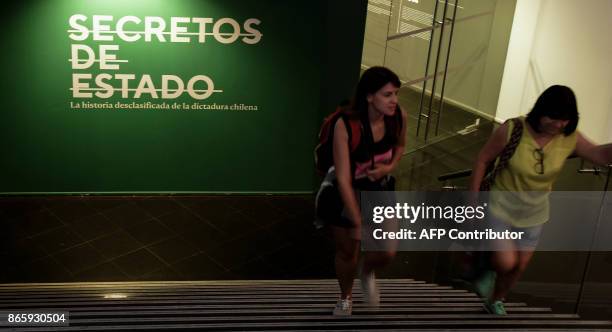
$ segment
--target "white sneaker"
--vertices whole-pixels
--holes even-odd
[[[361,289],[363,294],[364,300],[366,304],[372,307],[378,307],[380,302],[380,294],[377,287],[374,271],[372,271],[366,275],[362,273],[360,278],[361,284]]]
[[[333,311],[333,315],[336,316],[350,316],[352,313],[352,300],[348,298],[346,299],[339,299]]]

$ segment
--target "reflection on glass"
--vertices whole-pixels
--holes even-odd
[[[457,0],[455,26],[451,29],[456,0],[449,0],[445,11],[446,0],[438,0],[436,9],[436,0],[371,0],[368,4],[368,11],[362,61],[362,68],[383,64],[396,72],[404,83],[400,103],[410,116],[408,150],[455,135],[458,131],[475,122],[476,118],[492,119],[495,112],[511,24],[516,1],[480,0]],[[432,114],[429,118],[421,116],[421,126],[429,119],[434,127],[438,121],[438,110],[442,107],[437,138],[430,136],[426,143],[421,130],[415,139],[422,90],[426,91],[423,100],[423,112],[427,114],[431,103]],[[437,79],[433,103],[430,99],[434,75]],[[441,22],[445,22],[443,36],[440,40]],[[440,103],[439,98],[444,86],[444,103]],[[445,68],[449,69],[444,80]],[[434,25],[434,13],[437,21]]]
[[[392,6],[392,2],[389,0],[369,0],[367,10],[366,25],[364,39],[364,43],[362,55],[362,67],[368,68],[369,67],[384,64],[385,53]]]

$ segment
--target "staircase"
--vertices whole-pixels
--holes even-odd
[[[612,321],[582,320],[575,314],[553,314],[549,308],[528,307],[525,303],[506,303],[508,316],[494,316],[484,312],[480,299],[474,294],[467,291],[408,279],[396,279],[378,280],[382,298],[380,308],[368,308],[363,304],[357,281],[355,286],[353,315],[349,317],[335,317],[330,314],[339,294],[336,280],[320,280],[261,280],[227,281],[151,282],[12,284],[0,284],[0,313],[4,313],[0,326],[0,330],[35,331],[130,331],[134,330],[291,331],[297,330],[306,331],[318,330],[399,331],[409,330],[422,331],[612,331]],[[69,326],[6,326],[6,312],[69,312]]]

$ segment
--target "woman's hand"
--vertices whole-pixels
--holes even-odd
[[[367,170],[367,174],[368,178],[372,181],[377,181],[381,179],[392,172],[393,168],[391,164],[381,163],[376,163],[373,169],[371,169]]]
[[[576,154],[580,157],[592,162],[595,164],[605,166],[612,164],[612,143],[597,145],[594,144],[583,135],[579,132],[577,132]]]

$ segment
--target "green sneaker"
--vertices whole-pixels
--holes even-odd
[[[497,300],[492,302],[490,301],[486,301],[484,305],[486,311],[491,314],[498,315],[507,315],[503,302],[499,300]]]
[[[495,272],[490,270],[483,273],[481,277],[476,280],[473,285],[474,290],[480,297],[489,300],[493,292],[495,286],[496,276]]]

